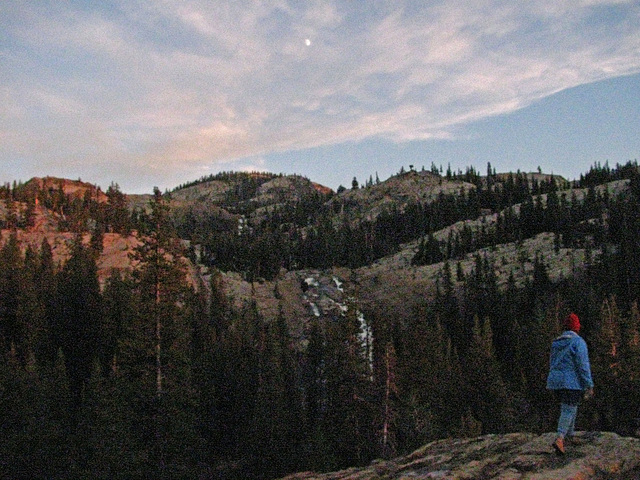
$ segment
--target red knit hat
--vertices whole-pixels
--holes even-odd
[[[570,313],[564,320],[564,326],[569,330],[576,332],[576,333],[580,331],[581,326],[580,321],[578,317],[575,313]]]

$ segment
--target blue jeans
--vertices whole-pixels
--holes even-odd
[[[557,432],[560,437],[570,437],[574,434],[576,418],[579,404],[583,394],[583,392],[579,390],[557,390],[556,395],[561,404],[560,415],[558,422]]]

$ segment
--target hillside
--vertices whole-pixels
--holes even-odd
[[[170,214],[185,245],[197,252],[199,261],[188,266],[193,285],[206,284],[212,271],[221,270],[227,295],[241,308],[250,296],[256,298],[259,311],[268,318],[273,318],[282,307],[296,328],[295,319],[334,316],[333,302],[343,306],[348,292],[362,308],[392,312],[405,318],[427,299],[434,299],[437,283],[443,279],[444,259],[417,265],[414,259],[424,238],[425,226],[412,227],[416,233],[398,233],[416,217],[411,208],[433,205],[445,210],[452,205],[440,205],[444,198],[462,198],[490,185],[498,193],[516,182],[530,182],[530,198],[545,208],[547,197],[543,187],[553,181],[555,197],[575,206],[585,202],[590,188],[578,188],[560,177],[540,173],[496,174],[490,178],[472,172],[448,179],[432,172],[412,170],[364,187],[336,193],[303,177],[266,174],[222,174],[176,188],[169,196]],[[466,278],[474,274],[479,255],[491,263],[497,285],[503,290],[511,279],[520,288],[533,279],[536,258],[542,259],[549,279],[556,283],[584,273],[585,255],[593,262],[600,251],[593,241],[558,244],[559,233],[542,230],[513,242],[505,238],[456,255],[450,262]],[[38,249],[45,238],[52,246],[55,262],[61,264],[67,260],[75,235],[68,226],[71,208],[40,201],[34,207],[31,225],[15,230],[21,245]],[[302,238],[297,255],[319,249],[311,240],[329,243],[323,226],[328,221],[336,235],[351,239],[344,245],[336,245],[330,255],[338,263],[286,261],[275,255],[278,264],[269,270],[253,271],[251,265],[258,260],[255,256],[273,249],[290,249],[289,241],[273,240],[273,231],[292,232]],[[514,203],[505,207],[477,209],[478,215],[438,225],[430,230],[442,250],[449,239],[463,234],[495,229],[506,214],[519,215],[523,203]],[[69,205],[92,198],[104,206],[110,199],[99,188],[84,182],[47,177],[32,179],[24,185],[21,195],[42,198],[42,191],[50,198],[56,195],[66,196]],[[102,250],[97,262],[102,285],[113,269],[132,272],[130,253],[142,240],[135,228],[126,234],[111,230],[104,233]],[[396,243],[379,249],[380,253],[369,253],[356,260],[341,260],[335,251],[355,252],[358,247],[348,242],[357,242],[360,234],[370,244],[372,235],[391,235]],[[620,179],[602,183],[591,189],[598,195],[614,199],[629,194],[629,179]],[[123,197],[130,212],[148,212],[152,195],[128,195],[118,192]],[[314,303],[300,288],[300,283],[310,278],[322,286]],[[0,221],[6,225],[10,215],[6,200],[0,200]],[[23,217],[27,214],[28,202],[16,202],[11,208]],[[86,217],[82,237],[87,245],[90,240],[91,218]],[[606,223],[606,217],[581,220],[582,225]],[[0,245],[8,239],[10,230],[3,228]],[[343,285],[339,291],[330,287],[334,280]],[[453,279],[455,288],[464,286],[464,280]],[[248,260],[236,258],[241,249]],[[250,235],[238,235],[243,226]],[[259,239],[254,247],[251,237]]]
[[[313,234],[315,217],[327,214],[334,227],[364,225],[374,229],[376,220],[392,213],[402,222],[405,211],[413,206],[434,204],[444,195],[456,197],[476,191],[479,185],[493,184],[497,191],[513,179],[514,174],[497,174],[491,179],[477,175],[448,179],[431,172],[411,170],[377,183],[337,194],[303,177],[265,174],[224,174],[180,187],[169,194],[170,213],[185,243],[203,252],[202,240],[211,234],[203,231],[231,232],[235,237],[243,224],[252,229],[260,226],[271,213],[279,212],[280,228],[297,222],[295,216],[303,218],[297,225],[303,236]],[[333,304],[344,305],[347,290],[363,308],[391,312],[405,318],[427,299],[435,297],[437,281],[442,280],[444,260],[420,266],[413,263],[421,238],[417,236],[384,255],[362,266],[337,265],[276,268],[271,279],[256,277],[259,282],[251,282],[244,267],[229,270],[226,266],[237,262],[203,261],[199,267],[192,263],[188,268],[194,285],[208,282],[211,266],[222,270],[226,292],[239,308],[252,296],[256,299],[259,311],[268,318],[274,318],[281,307],[291,319],[311,319],[318,316],[335,317]],[[544,231],[518,241],[496,243],[457,256],[456,264],[466,277],[474,272],[478,255],[488,258],[493,267],[498,287],[505,289],[510,277],[518,287],[533,279],[535,257],[543,258],[550,281],[556,282],[579,275],[584,271],[585,244],[558,246],[556,233]],[[20,244],[37,249],[45,238],[51,245],[56,263],[64,263],[68,258],[75,234],[62,228],[65,214],[38,202],[35,207],[35,220],[31,226],[16,230]],[[98,259],[98,274],[103,285],[113,269],[132,272],[130,253],[141,240],[135,229],[130,234],[106,233],[103,240],[104,247]],[[31,179],[23,189],[31,195],[38,190],[52,194],[60,192],[72,201],[93,197],[103,205],[109,199],[99,188],[84,182],[47,177]],[[466,229],[473,232],[493,228],[506,211],[520,212],[521,203],[516,203],[495,211],[484,209],[478,217],[460,220],[433,231],[434,238],[442,244]],[[556,194],[575,203],[585,202],[589,188],[576,188],[560,177],[536,173],[521,174],[529,182],[553,182],[566,190],[559,189]],[[629,191],[629,180],[616,180],[597,185],[595,192],[616,199]],[[152,195],[125,195],[129,211],[148,212]],[[326,286],[319,289],[314,303],[299,287],[307,279]],[[6,222],[8,215],[5,201],[0,201],[0,222]],[[23,202],[13,207],[24,215],[28,205]],[[534,197],[546,206],[547,194],[541,193]],[[592,260],[599,254],[596,246],[587,253]],[[9,230],[3,229],[0,245],[9,237]],[[236,253],[227,250],[219,253],[225,258]],[[343,286],[339,291],[331,287],[335,280]],[[301,214],[291,213],[302,205],[306,210]],[[82,235],[87,245],[91,235],[88,231]],[[299,322],[290,321],[291,326],[299,328]],[[285,298],[277,298],[276,291]]]
[[[543,259],[550,279],[554,282],[578,276],[584,272],[585,260],[585,244],[558,248],[556,235],[552,232],[542,232],[520,241],[499,243],[467,253],[457,260],[466,277],[474,270],[477,255],[487,256],[494,267],[494,272],[498,286],[504,290],[511,274],[517,286],[522,286],[533,278],[535,256]],[[370,265],[357,269],[357,280],[363,296],[372,302],[387,306],[393,311],[402,311],[416,306],[412,299],[420,299],[434,296],[436,279],[441,278],[444,262],[439,262],[424,266],[411,265],[418,248],[418,240],[401,245],[398,252],[380,259]],[[434,232],[434,237],[443,243],[452,235],[459,234],[465,227],[474,231],[494,227],[501,212],[485,214],[475,219],[460,221]],[[627,194],[629,181],[612,181],[598,187],[595,191],[604,192],[613,197]],[[579,202],[587,195],[588,189],[571,188],[561,193]],[[510,207],[516,212],[520,211],[521,204],[515,204]],[[598,256],[597,247],[591,250],[590,255]],[[541,194],[539,198],[546,204],[546,194]]]
[[[382,213],[390,211],[404,211],[408,205],[418,203],[431,204],[441,195],[463,194],[476,187],[469,182],[447,179],[428,171],[416,171],[412,170],[392,177],[382,182],[357,189],[346,190],[330,200],[329,205],[350,223],[375,220]]]
[[[390,178],[377,184],[336,194],[329,189],[297,176],[256,175],[244,177],[240,175],[200,182],[178,188],[170,194],[171,213],[176,224],[182,225],[188,222],[213,222],[221,224],[233,224],[235,231],[242,217],[247,217],[248,225],[259,224],[270,212],[290,210],[304,201],[317,196],[307,221],[321,209],[330,210],[335,225],[373,222],[379,217],[390,212],[402,214],[407,207],[417,204],[429,205],[442,196],[464,194],[476,188],[475,184],[455,179],[450,180],[426,171],[418,172],[412,170]],[[38,190],[51,195],[61,192],[71,201],[91,198],[100,203],[108,203],[108,198],[100,188],[85,182],[47,177],[33,179],[25,184],[23,195],[34,195]],[[56,232],[65,233],[61,223],[66,215],[40,203],[35,206],[35,224],[18,230],[22,243],[38,246],[44,236],[52,237],[54,244],[64,244],[69,235],[61,235],[55,240]],[[411,241],[401,244],[396,252],[379,258],[367,266],[360,267],[357,274],[370,277],[409,268],[420,238],[416,237]],[[549,235],[542,235],[538,238],[526,238],[519,247],[530,260],[536,251],[548,257],[551,277],[555,279],[568,274],[566,261],[555,268],[557,255],[550,255]],[[466,227],[476,230],[494,226],[501,212],[483,211],[481,216],[456,222],[434,231],[435,238],[443,242],[451,235]],[[501,259],[506,273],[517,265],[513,260],[513,247],[507,243],[498,247],[501,251],[491,254]],[[628,191],[628,180],[620,180],[598,186],[597,190],[616,197]],[[558,184],[566,186],[567,190],[559,190],[559,195],[573,196],[574,201],[582,201],[587,193],[587,188],[572,188],[564,179],[554,177]],[[130,210],[147,210],[152,195],[125,195]],[[581,249],[569,249],[559,257],[577,255],[572,264],[580,264]],[[0,201],[0,222],[6,222],[8,213],[5,201]],[[548,181],[551,176],[540,174],[526,174],[531,181]],[[105,260],[105,264],[128,269],[125,261]],[[411,276],[426,277],[431,282],[434,275],[416,270]],[[494,181],[501,182],[508,178],[506,174],[497,174]],[[17,207],[24,215],[26,203],[20,202]],[[511,206],[517,214],[521,204],[515,203]],[[107,247],[116,240],[106,237]],[[547,194],[540,194],[539,198],[545,203]],[[307,230],[312,224],[305,223],[300,226]],[[108,247],[106,256],[116,255]],[[478,177],[485,185],[487,177]],[[505,283],[504,275],[500,275],[500,282]],[[63,246],[60,259],[65,259]],[[433,264],[429,270],[438,268]]]
[[[427,265],[411,265],[419,246],[419,237],[414,240],[399,244],[395,252],[374,260],[370,264],[351,268],[347,266],[332,266],[328,268],[305,268],[285,270],[271,280],[261,279],[256,285],[243,285],[243,276],[225,275],[226,283],[231,295],[240,302],[250,290],[260,299],[258,305],[268,317],[274,315],[278,301],[272,293],[276,284],[294,286],[284,289],[291,294],[296,291],[297,277],[314,276],[322,281],[320,271],[324,269],[329,277],[334,276],[351,292],[357,291],[359,302],[373,309],[388,309],[397,313],[409,312],[426,298],[433,298],[437,279],[441,278],[444,262],[437,262]],[[333,225],[355,225],[365,222],[373,222],[381,215],[402,212],[416,202],[427,204],[433,203],[442,195],[454,195],[476,189],[473,184],[465,181],[444,179],[429,172],[410,171],[369,187],[345,191],[329,198],[325,205],[332,213]],[[469,275],[474,269],[477,255],[487,256],[494,266],[498,285],[504,289],[511,274],[519,287],[533,278],[535,256],[543,257],[550,280],[555,282],[582,274],[585,258],[585,244],[557,247],[557,237],[553,232],[541,232],[519,241],[498,243],[466,253],[456,259],[465,275]],[[281,177],[263,184],[249,203],[256,206],[249,218],[255,220],[264,209],[290,208],[311,192],[309,182],[305,183],[296,177]],[[215,183],[211,190],[206,183],[176,192],[173,196],[181,209],[190,201],[201,199],[203,204],[190,203],[191,212],[220,207],[219,219],[240,218],[226,210],[222,197],[217,192],[217,201],[208,195],[221,190],[220,183]],[[434,238],[443,243],[466,228],[474,232],[495,227],[499,217],[506,209],[493,212],[484,210],[479,217],[458,221],[435,231]],[[628,193],[629,180],[616,180],[597,186],[596,192],[615,198]],[[589,192],[589,188],[574,188],[564,179],[553,177],[558,184],[568,187],[557,194],[575,202],[582,202]],[[305,305],[303,295],[296,295],[291,304],[285,303],[285,308],[298,311],[293,305]],[[527,174],[527,178],[537,181],[547,181],[552,177],[541,174]],[[509,207],[517,214],[522,204],[516,203]],[[537,198],[545,205],[547,194],[540,194]],[[592,248],[588,255],[597,256],[598,248]],[[506,174],[496,176],[504,180],[508,178]]]

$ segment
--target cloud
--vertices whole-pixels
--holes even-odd
[[[401,142],[419,139],[452,138],[460,125],[486,117],[508,113],[569,87],[640,71],[640,6],[633,1],[553,0],[519,3],[494,0],[423,2],[416,1],[340,2],[320,0],[303,2],[129,1],[82,8],[63,2],[40,5],[0,6],[4,16],[0,47],[2,105],[0,109],[0,157],[51,167],[57,162],[135,176],[136,168],[156,172],[158,177],[204,171],[245,158],[260,158],[265,154],[379,137]]]

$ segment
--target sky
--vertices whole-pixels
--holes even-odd
[[[301,175],[334,189],[373,178],[385,179],[412,165],[417,169],[434,165],[463,171],[470,165],[485,174],[489,162],[496,171],[543,171],[574,179],[597,163],[621,164],[640,159],[640,0],[427,0],[307,0],[303,1],[217,0],[55,0],[47,1],[1,0],[0,5],[0,182],[26,181],[38,175],[79,179],[106,188],[114,182],[124,193],[151,193],[156,185],[163,191],[223,171],[261,171]]]

